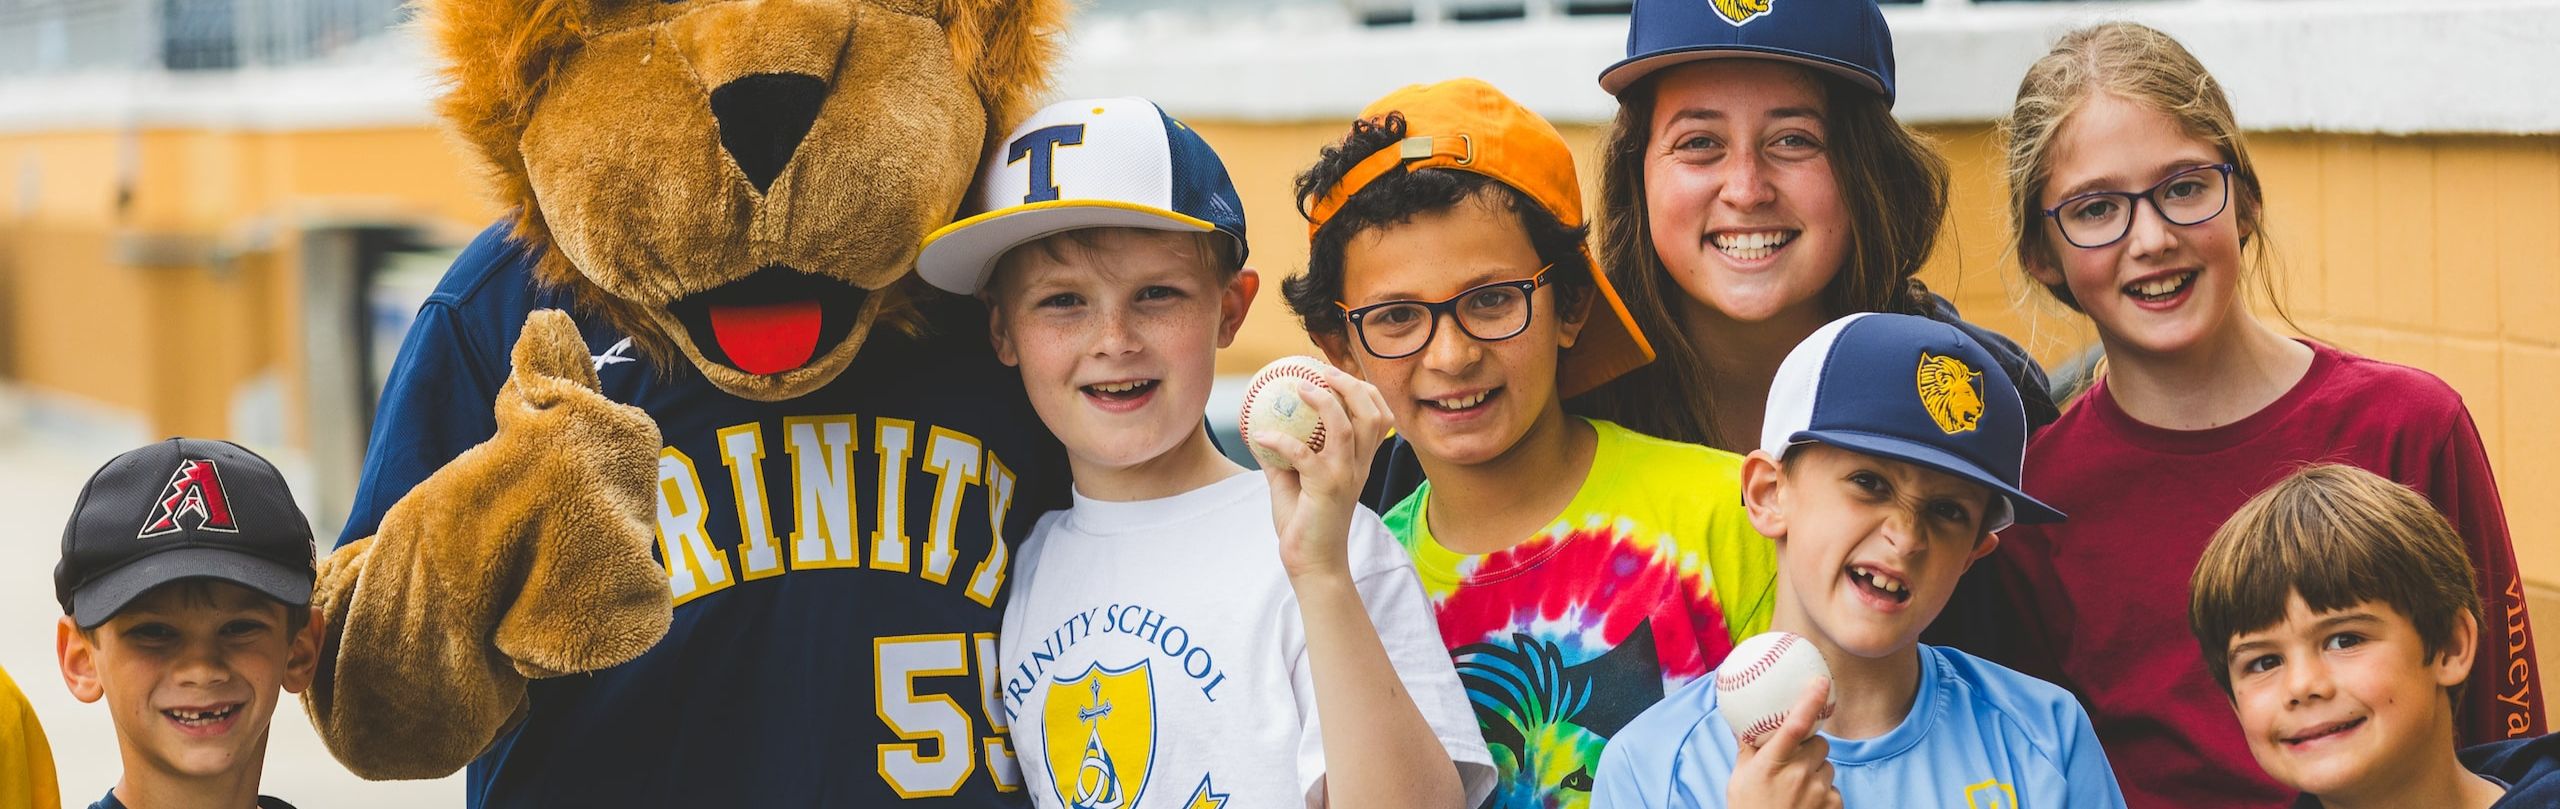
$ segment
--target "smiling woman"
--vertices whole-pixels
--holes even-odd
[[[1738,451],[1751,446],[1779,358],[1823,323],[1855,311],[1918,314],[1957,325],[1992,351],[2025,399],[2031,428],[2055,417],[2042,369],[2011,340],[1962,321],[1948,301],[1927,291],[1915,277],[1934,245],[1947,208],[1948,167],[1930,144],[1893,117],[1894,57],[1885,18],[1872,2],[1800,0],[1754,9],[1663,0],[1635,3],[1628,57],[1602,73],[1600,83],[1619,98],[1618,114],[1603,147],[1601,262],[1646,333],[1656,335],[1660,359],[1575,402],[1577,408],[1655,435]]]

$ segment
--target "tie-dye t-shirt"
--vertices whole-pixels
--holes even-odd
[[[1573,500],[1545,531],[1501,551],[1473,556],[1451,551],[1432,538],[1426,519],[1433,487],[1427,482],[1383,518],[1412,557],[1500,775],[1487,807],[1586,807],[1604,743],[1641,711],[1714,668],[1740,639],[1767,630],[1774,592],[1775,550],[1749,523],[1739,495],[1740,456],[1709,447],[1659,440],[1595,418],[1598,442],[1591,470]]]

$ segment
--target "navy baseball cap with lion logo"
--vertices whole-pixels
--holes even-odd
[[[1863,454],[1902,461],[1960,477],[1993,489],[1995,496],[1983,530],[1996,532],[2015,522],[2044,523],[2062,521],[2065,515],[2025,494],[2020,487],[2028,428],[2020,394],[1989,352],[1957,327],[1919,316],[1859,312],[1826,324],[1793,349],[1780,365],[1770,390],[1759,448],[1778,459],[1796,445],[1820,443]]]
[[[1713,58],[1763,58],[1796,63],[1838,75],[1881,95],[1889,106],[1895,97],[1893,41],[1882,12],[1874,0],[1636,0],[1631,10],[1626,58],[1605,69],[1598,79],[1605,91],[1617,95],[1653,72],[1682,63]]]
[[[177,581],[203,578],[233,582],[290,606],[308,606],[316,577],[312,531],[278,471],[264,459],[236,444],[215,440],[173,438],[121,454],[99,469],[82,489],[64,534],[61,560],[55,571],[56,598],[81,629],[95,628],[154,587]]]

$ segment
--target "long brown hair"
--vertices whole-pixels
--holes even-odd
[[[1635,83],[1619,96],[1619,110],[1604,145],[1598,257],[1643,332],[1653,338],[1657,359],[1572,402],[1572,409],[1664,438],[1713,445],[1722,432],[1713,415],[1713,397],[1722,394],[1712,361],[1690,343],[1679,296],[1687,294],[1671,279],[1654,246],[1646,216],[1645,162],[1652,135],[1657,74]],[[1826,152],[1848,212],[1850,241],[1847,262],[1820,293],[1828,316],[1858,312],[1924,313],[1929,293],[1915,276],[1931,252],[1948,204],[1949,168],[1930,141],[1893,118],[1887,101],[1873,91],[1826,73],[1809,70],[1825,87],[1829,141]]]

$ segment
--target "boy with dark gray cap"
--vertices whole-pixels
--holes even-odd
[[[54,583],[65,614],[57,628],[58,661],[67,686],[83,703],[106,699],[115,726],[124,774],[92,809],[196,807],[290,809],[284,802],[257,794],[271,721],[281,691],[299,693],[312,681],[322,636],[308,605],[316,576],[311,530],[278,472],[262,458],[229,442],[175,438],[121,454],[95,473],[81,492],[65,534]]]

